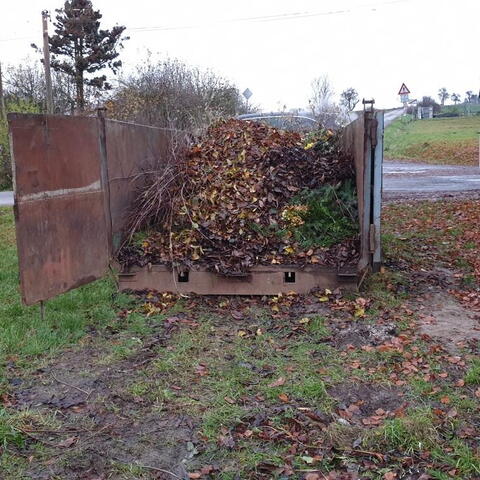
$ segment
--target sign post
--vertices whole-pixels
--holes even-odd
[[[249,100],[253,94],[251,90],[248,88],[246,88],[244,92],[242,94],[246,100],[247,108],[248,110]]]
[[[399,91],[398,94],[400,97],[400,99],[404,106],[405,111],[406,110],[408,101],[409,101],[409,94],[411,93],[410,91],[405,84],[406,83],[402,83],[402,86],[401,86]]]

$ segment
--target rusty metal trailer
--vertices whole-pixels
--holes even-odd
[[[138,188],[142,186],[150,171],[163,169],[174,137],[171,130],[115,121],[106,118],[100,109],[98,117],[86,117],[32,114],[8,114],[14,179],[14,206],[22,299],[28,305],[41,302],[104,276],[108,270],[125,234],[127,213]],[[355,285],[368,271],[378,268],[381,260],[380,239],[380,218],[383,148],[383,112],[366,111],[344,129],[342,141],[344,149],[353,156],[355,164],[361,240],[360,259],[355,271],[338,271],[332,268],[311,266],[303,268],[293,265],[257,267],[243,277],[225,277],[206,271],[176,272],[158,264],[119,273],[119,289],[150,289],[207,294],[274,294],[290,291],[305,293],[315,287],[334,287],[340,284]]]

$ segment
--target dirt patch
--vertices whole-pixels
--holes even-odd
[[[65,479],[97,479],[116,478],[126,465],[146,468],[152,475],[148,478],[169,479],[173,476],[160,470],[171,472],[182,478],[187,474],[183,462],[193,454],[195,438],[195,423],[189,416],[163,412],[161,406],[147,396],[138,397],[129,391],[129,386],[143,380],[138,364],[144,364],[154,357],[148,345],[129,358],[110,364],[101,364],[105,355],[100,346],[69,351],[64,353],[60,360],[40,370],[17,389],[15,395],[17,408],[54,415],[60,420],[61,426],[54,427],[49,431],[31,429],[30,435],[51,450],[50,458],[55,458],[55,462],[33,461],[28,473],[30,479],[60,478]]]
[[[328,393],[339,402],[339,409],[346,410],[350,405],[355,404],[359,409],[354,411],[357,415],[362,417],[372,415],[380,409],[387,413],[392,412],[405,405],[404,391],[399,388],[391,387],[384,387],[377,384],[355,383],[344,383],[332,387],[328,389]]]
[[[334,338],[334,343],[336,347],[340,348],[352,345],[355,347],[360,347],[368,345],[373,346],[378,346],[390,340],[397,335],[396,325],[392,323],[384,324],[378,324],[355,323],[349,325],[343,329],[337,330],[336,334]]]
[[[459,303],[448,293],[435,293],[429,296],[425,297],[424,303],[420,310],[424,312],[420,318],[419,327],[421,332],[428,335],[433,338],[439,339],[444,346],[450,350],[456,350],[467,343],[475,343],[477,346],[477,351],[480,343],[480,316],[479,314],[467,309]]]

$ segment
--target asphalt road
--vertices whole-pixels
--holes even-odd
[[[402,115],[404,110],[402,107],[398,109],[384,112],[384,127],[386,127],[396,119]]]
[[[383,189],[385,193],[412,194],[446,194],[458,192],[471,192],[480,191],[480,167],[474,167],[419,164],[415,163],[395,162],[385,162],[383,170],[384,174],[383,183]]]
[[[8,192],[0,192],[0,206],[9,206],[13,205],[13,192],[6,191]]]
[[[394,110],[384,111],[384,127],[388,126],[391,122],[403,114],[403,108],[399,108]],[[360,112],[354,112],[356,111],[348,113],[350,121],[348,123],[352,122],[358,118]]]

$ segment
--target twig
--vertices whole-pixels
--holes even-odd
[[[156,471],[170,475],[174,478],[181,480],[183,480],[182,477],[181,477],[170,471],[160,468],[152,466],[142,464],[138,462],[134,462],[134,464],[141,468],[147,469],[151,470]],[[114,460],[125,465],[129,465],[131,463],[123,461],[117,458],[114,458]]]
[[[88,432],[92,430],[86,429],[62,430],[37,429],[27,429],[23,430],[22,428],[22,433],[48,433],[53,434],[64,435],[83,432]]]
[[[155,471],[156,471],[170,475],[174,478],[181,480],[183,478],[170,471],[156,467],[151,466],[147,465],[139,464],[141,463],[136,462],[136,465],[140,467],[140,468],[149,469]]]
[[[293,471],[307,473],[307,472],[311,472],[320,473],[325,480],[327,480],[327,477],[318,469],[296,469]]]
[[[51,447],[56,446],[54,443],[48,442],[36,437],[37,436],[35,436],[28,432],[28,430],[24,430],[21,428],[15,427],[15,429],[27,436],[35,441]]]
[[[51,373],[51,377],[56,381],[59,383],[74,389],[83,393],[87,395],[87,399],[89,398],[92,392],[89,392],[81,388],[74,385],[72,385],[66,382],[62,381],[57,378],[52,374]]]

